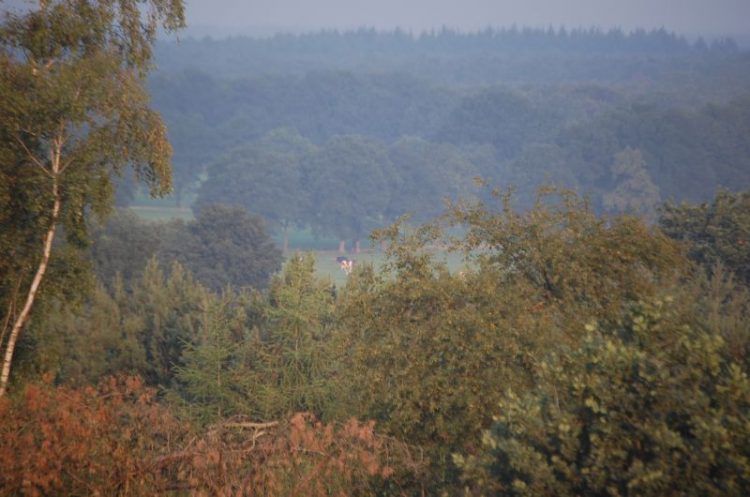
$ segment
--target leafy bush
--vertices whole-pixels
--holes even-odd
[[[750,286],[750,192],[734,193],[724,190],[718,192],[712,202],[698,205],[668,203],[662,206],[659,222],[665,233],[672,238],[685,241],[691,258],[704,267],[710,269],[719,264],[735,273],[744,284]]]
[[[556,360],[545,367],[544,379],[532,390],[520,395],[509,392],[500,403],[500,410],[491,429],[483,436],[483,447],[478,455],[457,456],[470,495],[540,496],[731,496],[749,495],[750,489],[750,391],[747,362],[737,362],[718,328],[704,325],[667,298],[636,304],[621,325],[599,329],[589,324],[587,339],[579,350],[564,349]]]

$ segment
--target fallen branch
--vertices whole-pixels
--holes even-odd
[[[259,430],[264,429],[275,427],[279,425],[279,421],[273,421],[271,422],[260,423],[258,422],[228,422],[220,424],[222,427],[235,428],[246,428]]]

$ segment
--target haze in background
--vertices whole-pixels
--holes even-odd
[[[445,26],[465,31],[481,29],[488,26],[503,27],[512,25],[537,27],[560,26],[571,28],[596,26],[605,29],[619,27],[626,30],[664,28],[687,36],[720,37],[730,36],[743,46],[750,47],[750,0],[523,0],[361,0],[186,0],[188,27],[186,35],[220,37],[239,34],[268,35],[281,31],[296,32],[326,29],[354,29],[362,27],[381,29],[401,28],[415,33]],[[29,0],[0,0],[0,11],[38,4]]]
[[[187,15],[190,33],[202,32],[216,36],[245,33],[250,34],[268,34],[278,31],[306,31],[332,28],[341,29],[372,27],[379,29],[401,28],[415,33],[444,26],[466,30],[475,30],[490,26],[511,26],[554,27],[565,26],[569,28],[598,26],[604,29],[619,27],[628,30],[639,28],[652,29],[661,27],[689,36],[732,36],[740,40],[750,40],[750,0],[524,0],[379,0],[187,0]]]

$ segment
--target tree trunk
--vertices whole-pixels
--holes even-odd
[[[44,240],[42,256],[29,289],[23,308],[15,320],[3,354],[2,371],[0,375],[0,397],[4,396],[8,385],[12,361],[16,344],[21,331],[27,320],[36,298],[40,285],[47,270],[57,226],[61,205],[59,190],[59,178],[61,171],[61,161],[62,139],[55,140],[51,156],[51,168],[53,205],[50,218],[50,222]]]
[[[360,246],[360,241],[358,240],[356,240],[354,250],[355,254],[359,254],[361,249]]]
[[[346,250],[346,244],[345,240],[340,240],[339,242],[338,253],[341,255],[345,254]]]

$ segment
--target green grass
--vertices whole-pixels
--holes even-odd
[[[329,279],[338,287],[342,287],[346,285],[347,276],[336,261],[338,254],[337,250],[312,250],[299,252],[312,252],[316,259],[316,272],[319,278]],[[377,270],[382,267],[386,260],[384,253],[378,250],[365,250],[358,254],[344,254],[351,260],[355,260],[355,266],[358,264],[371,264]],[[443,257],[451,272],[461,271],[465,266],[463,259],[461,254],[453,253],[437,254],[437,257]],[[289,256],[291,257],[295,252],[291,251]]]
[[[319,277],[329,280],[338,287],[342,287],[346,284],[347,276],[336,261],[338,255],[338,239],[329,237],[315,236],[309,228],[302,230],[290,230],[289,237],[289,258],[297,252],[312,252],[316,260],[316,272]],[[178,219],[188,221],[194,219],[192,211],[189,207],[176,207],[171,199],[139,199],[140,201],[130,207],[141,219],[153,222],[160,222]],[[367,241],[363,241],[360,254],[348,253],[344,254],[356,264],[372,264],[377,271],[385,262],[385,256],[382,251],[369,246]],[[458,271],[463,268],[464,264],[459,254],[444,254],[450,271]],[[282,244],[282,233],[275,233],[273,237],[280,248]],[[346,245],[350,248],[351,244]]]
[[[316,273],[320,278],[329,279],[338,287],[342,287],[346,284],[347,276],[336,261],[338,254],[337,250],[312,250],[316,260]],[[377,269],[386,261],[383,253],[374,251],[363,251],[358,254],[344,254],[356,264],[371,264]],[[294,254],[293,251],[290,256]]]

